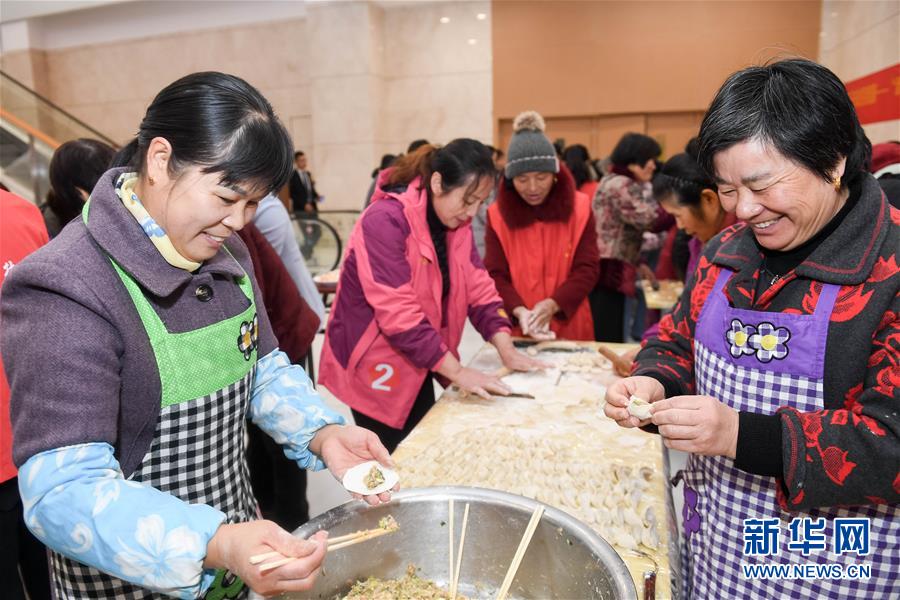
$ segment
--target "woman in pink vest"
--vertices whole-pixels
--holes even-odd
[[[552,337],[575,340],[594,340],[593,322],[587,296],[597,282],[599,271],[599,258],[596,233],[590,198],[576,190],[571,172],[559,163],[553,146],[544,133],[544,120],[538,113],[530,111],[519,114],[514,121],[514,132],[509,148],[504,181],[500,186],[497,201],[489,208],[485,239],[485,264],[494,280],[507,308],[518,320],[517,333],[541,338]]]
[[[374,430],[391,452],[434,404],[432,372],[469,391],[489,399],[491,394],[505,395],[510,390],[496,377],[460,365],[457,351],[466,319],[497,348],[504,365],[515,370],[530,370],[544,365],[515,350],[509,333],[511,325],[496,289],[475,248],[469,223],[480,205],[491,193],[496,177],[490,149],[473,139],[457,139],[440,148],[428,144],[397,160],[393,167],[381,171],[371,205],[364,213],[351,234],[323,347],[319,382],[352,408],[356,423]]]

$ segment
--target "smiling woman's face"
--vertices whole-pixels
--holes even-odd
[[[252,220],[259,202],[265,193],[258,190],[249,190],[239,186],[229,187],[221,184],[222,173],[203,173],[200,167],[186,167],[179,175],[171,180],[166,195],[160,194],[160,200],[147,206],[148,211],[160,227],[165,231],[176,250],[186,259],[196,262],[202,262],[215,256],[227,238]]]
[[[836,191],[834,186],[815,173],[790,160],[773,147],[758,140],[749,140],[734,145],[716,154],[713,159],[719,198],[724,208],[749,224],[759,244],[770,250],[786,251],[799,246],[810,239],[823,228],[840,209],[846,199],[847,191]],[[842,158],[835,170],[834,176],[842,176],[846,160]]]

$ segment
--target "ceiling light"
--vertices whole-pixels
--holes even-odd
[[[479,13],[475,16],[479,20],[485,20],[487,17],[488,16],[484,13]]]
[[[467,41],[469,45],[476,45],[477,43],[477,39],[473,38],[469,38]]]
[[[439,21],[443,24],[446,24],[450,22],[450,18],[445,16],[441,17],[440,17]]]

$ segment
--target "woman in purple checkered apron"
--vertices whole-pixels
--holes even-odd
[[[50,550],[52,585],[56,599],[247,598],[251,590],[265,595],[311,588],[326,553],[326,531],[304,541],[259,516],[246,465],[246,423],[248,418],[283,447],[286,455],[304,469],[329,469],[339,478],[349,467],[372,459],[390,463],[389,455],[374,433],[348,425],[322,402],[305,373],[280,351],[265,313],[247,249],[234,233],[251,219],[260,198],[282,186],[290,174],[292,143],[268,102],[243,79],[220,73],[194,73],[164,88],[150,105],[136,137],[94,187],[80,220],[72,221],[44,251],[28,257],[5,282],[2,303],[4,361],[12,392],[11,412],[26,524]],[[274,569],[251,564],[250,556],[267,553],[294,559]],[[391,499],[389,492],[364,498],[372,504]]]
[[[843,84],[825,67],[800,59],[749,68],[732,75],[718,92],[700,128],[700,163],[715,179],[722,205],[744,222],[726,230],[708,244],[678,306],[638,355],[632,376],[615,383],[607,392],[606,414],[625,427],[641,426],[661,433],[666,447],[690,453],[686,466],[673,480],[684,484],[681,597],[690,598],[883,598],[900,596],[900,506],[900,444],[896,425],[900,355],[900,276],[896,256],[900,241],[900,214],[890,208],[875,180],[864,171],[870,147]],[[652,401],[651,418],[640,422],[626,410],[632,394]]]

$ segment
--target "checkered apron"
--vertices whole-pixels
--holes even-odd
[[[847,508],[832,508],[791,513],[781,511],[776,499],[776,479],[738,470],[730,458],[690,455],[684,472],[685,516],[682,552],[684,597],[702,599],[751,599],[897,598],[900,549],[895,520],[899,515],[897,507],[881,505]],[[793,315],[730,308],[723,289],[732,272],[723,269],[698,319],[694,346],[697,393],[713,397],[738,410],[771,415],[781,406],[790,406],[804,413],[823,409],[823,377],[825,346],[830,316],[840,287],[825,284],[813,315]],[[869,580],[814,579],[744,579],[740,564],[870,564],[873,570]],[[835,517],[871,518],[870,555],[863,557],[852,554],[837,555],[830,552]],[[778,553],[773,556],[743,556],[743,519],[777,518],[781,520]],[[795,517],[825,518],[827,549],[804,556],[799,550],[789,550],[788,522]]]
[[[245,430],[256,360],[256,319],[252,288],[248,277],[243,277],[239,284],[250,301],[250,306],[238,315],[193,332],[169,334],[133,280],[114,263],[137,308],[152,345],[159,369],[162,392],[162,404],[153,440],[139,467],[128,479],[146,484],[193,504],[207,504],[225,513],[227,523],[246,522],[257,518],[257,504],[252,492],[246,459]],[[52,578],[55,597],[61,599],[144,599],[169,597],[149,591],[51,551]],[[203,598],[214,600],[248,597],[249,589],[235,576],[221,570]],[[200,396],[197,391],[203,385],[218,388]]]

